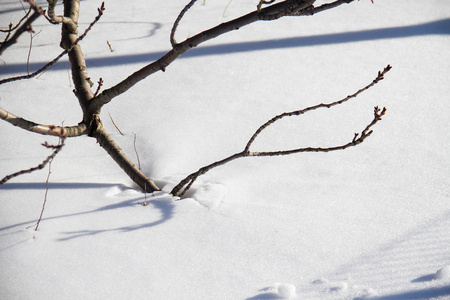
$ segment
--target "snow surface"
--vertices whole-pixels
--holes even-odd
[[[137,162],[133,146],[134,132],[142,169],[167,190],[179,180],[200,167],[242,150],[250,136],[261,124],[277,114],[343,98],[372,81],[379,70],[390,64],[394,67],[386,79],[351,102],[329,110],[318,110],[298,118],[289,118],[272,126],[255,141],[254,150],[288,149],[303,146],[330,146],[347,142],[372,120],[374,105],[387,106],[387,114],[364,143],[344,151],[329,153],[308,153],[282,157],[241,159],[213,170],[198,179],[187,199],[178,201],[164,192],[144,196],[92,138],[84,137],[70,139],[51,165],[50,187],[44,217],[37,232],[30,228],[40,215],[48,169],[16,178],[0,187],[0,299],[430,299],[450,299],[450,109],[450,0],[375,0],[363,0],[311,17],[287,18],[273,22],[259,22],[201,45],[169,66],[165,73],[156,73],[103,108],[102,121],[126,153]],[[126,1],[106,1],[106,13],[81,44],[86,58],[89,73],[95,83],[101,76],[108,88],[170,49],[169,36],[172,23],[187,1],[175,0],[159,2],[132,0]],[[37,78],[0,86],[0,106],[22,117],[46,124],[76,125],[82,116],[69,79],[67,58]],[[58,141],[54,138],[35,135],[0,121],[1,148],[0,177],[39,164],[50,152],[39,143]],[[179,41],[201,30],[255,9],[257,0],[233,0],[223,14],[229,0],[207,0],[204,6],[200,0],[182,21],[176,37]],[[40,18],[34,25],[35,33],[29,68],[34,71],[59,53],[59,28]],[[25,73],[30,39],[25,36],[1,56],[0,78]],[[18,1],[0,1],[0,28],[22,17],[22,7]],[[81,31],[93,20],[101,1],[81,1]],[[110,120],[108,112],[125,135],[121,137]],[[106,42],[110,42],[115,52],[110,52]]]

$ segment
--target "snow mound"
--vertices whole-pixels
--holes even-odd
[[[440,280],[446,279],[446,280],[450,279],[450,265],[448,265],[438,270],[435,274],[435,279]]]
[[[294,299],[296,296],[296,288],[294,285],[285,283],[275,283],[274,285],[266,287],[260,290],[261,293],[253,297],[249,298],[246,299],[248,300],[265,299]]]

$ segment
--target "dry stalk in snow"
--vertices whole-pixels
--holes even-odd
[[[10,26],[7,37],[0,45],[0,54],[16,42],[22,33],[30,30],[32,24],[40,15],[44,15],[50,23],[61,27],[61,38],[60,45],[65,50],[53,60],[37,71],[27,75],[2,79],[0,85],[10,83],[17,80],[29,79],[46,70],[56,63],[63,55],[68,55],[75,95],[82,110],[81,122],[77,125],[60,127],[39,124],[22,118],[12,113],[0,108],[0,118],[25,130],[45,135],[55,135],[63,138],[87,135],[95,139],[99,144],[140,188],[146,192],[152,192],[160,190],[153,180],[145,175],[126,155],[115,142],[103,126],[100,115],[103,106],[109,103],[116,97],[125,93],[137,84],[156,72],[163,71],[173,62],[189,50],[205,42],[228,32],[234,31],[252,23],[260,21],[270,21],[285,17],[311,16],[326,10],[335,8],[343,4],[351,3],[355,0],[338,0],[315,7],[315,0],[286,0],[277,2],[270,0],[259,0],[255,5],[255,10],[229,21],[216,25],[180,42],[176,40],[176,32],[184,16],[198,0],[191,0],[182,10],[174,22],[170,35],[171,49],[156,61],[149,63],[128,76],[116,84],[99,92],[104,83],[101,79],[96,91],[92,91],[93,83],[88,73],[83,53],[79,42],[89,33],[91,28],[99,21],[105,10],[104,3],[99,7],[97,16],[82,34],[78,36],[78,21],[80,10],[80,0],[63,0],[63,14],[58,16],[54,10],[59,0],[48,0],[48,14],[31,0],[27,0],[34,13],[21,25],[15,26],[15,32],[11,37],[10,34],[14,29]],[[237,158],[249,156],[263,156],[286,155],[305,151],[324,152],[345,149],[363,142],[371,133],[371,127],[384,116],[385,110],[375,109],[374,120],[359,134],[346,144],[328,148],[303,148],[270,152],[254,152],[250,151],[251,144],[264,129],[284,117],[300,115],[309,111],[324,107],[330,107],[349,100],[381,80],[391,66],[387,66],[372,83],[347,98],[328,104],[321,104],[301,110],[279,115],[270,120],[259,128],[249,140],[243,151],[205,167],[190,175],[172,190],[172,194],[178,195],[181,189],[186,186],[181,194],[186,192],[198,176],[217,166]]]

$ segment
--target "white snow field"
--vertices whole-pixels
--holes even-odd
[[[201,167],[243,150],[254,130],[277,114],[343,98],[370,83],[388,63],[394,67],[378,84],[351,101],[331,109],[322,109],[275,123],[259,136],[252,148],[259,151],[314,146],[328,147],[347,143],[373,119],[373,106],[387,107],[387,113],[362,145],[330,153],[302,153],[284,157],[244,158],[214,169],[199,178],[185,199],[179,200],[164,192],[144,195],[96,142],[88,137],[67,139],[65,146],[52,162],[46,206],[38,231],[33,231],[44,201],[48,169],[14,178],[0,187],[0,299],[433,299],[450,299],[450,0],[361,0],[309,17],[291,17],[271,22],[258,22],[205,43],[182,56],[163,72],[154,74],[102,108],[103,124],[135,164],[134,133],[142,170],[168,191],[181,179]],[[106,89],[170,50],[169,34],[174,20],[188,1],[107,0],[105,14],[81,43],[92,82],[102,77]],[[76,125],[82,117],[69,77],[67,57],[63,59],[37,78],[0,85],[0,106],[15,114],[42,124]],[[30,133],[1,120],[0,177],[40,164],[52,151],[41,146],[42,142],[56,143],[59,139]],[[178,41],[255,9],[258,0],[200,0],[185,16],[175,37]],[[29,68],[32,72],[59,54],[60,26],[51,25],[42,17],[35,22]],[[30,37],[26,34],[0,57],[0,78],[26,74]],[[19,0],[1,0],[0,5],[0,29],[24,16]],[[81,1],[80,32],[93,20],[102,1]],[[108,112],[124,135],[115,129]],[[62,3],[57,6],[57,14],[62,13]],[[46,8],[45,0],[36,2]]]

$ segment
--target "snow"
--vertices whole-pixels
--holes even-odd
[[[255,129],[277,114],[343,98],[371,82],[388,63],[394,67],[379,84],[352,101],[332,109],[324,109],[279,121],[258,137],[253,146],[254,151],[285,149],[307,146],[331,146],[348,142],[373,119],[373,106],[387,107],[386,115],[363,144],[340,152],[300,154],[282,157],[240,159],[212,170],[198,179],[185,199],[174,198],[165,192],[143,195],[93,139],[86,137],[70,139],[52,163],[46,207],[38,231],[32,230],[42,208],[48,169],[19,177],[0,187],[0,299],[428,299],[450,299],[450,149],[450,125],[448,96],[450,92],[450,2],[441,0],[413,1],[363,0],[315,16],[256,23],[203,44],[170,65],[165,72],[156,73],[103,108],[102,122],[123,150],[137,163],[133,144],[134,132],[142,170],[168,191],[185,176],[203,166],[242,150]],[[168,51],[171,25],[187,1],[170,0],[156,6],[142,0],[132,0],[125,5],[120,1],[107,1],[105,14],[81,44],[93,82],[102,77],[108,88],[136,70]],[[46,124],[77,125],[82,114],[73,93],[67,70],[67,58],[37,78],[0,85],[0,106],[22,117]],[[1,148],[0,177],[39,164],[50,152],[39,144],[57,142],[56,138],[35,135],[0,121]],[[222,16],[229,1],[198,2],[181,23],[176,37],[179,41],[200,31],[252,10],[257,0],[233,0]],[[58,28],[40,18],[33,26],[36,33],[31,53],[30,70],[35,70],[60,53]],[[24,36],[1,56],[0,78],[25,74],[30,39]],[[23,16],[19,1],[0,2],[1,29]],[[95,18],[100,1],[81,1],[80,28],[84,28]],[[125,135],[121,136],[112,124],[108,112]],[[110,52],[106,42],[110,42],[114,52]]]

